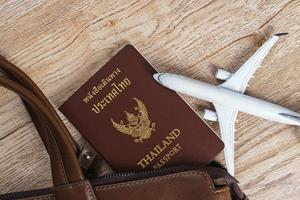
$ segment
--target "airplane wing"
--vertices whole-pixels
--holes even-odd
[[[234,176],[234,143],[235,127],[235,123],[238,111],[233,108],[228,107],[223,105],[217,104],[214,103],[215,110],[216,110],[220,128],[221,136],[222,139],[225,145],[225,147],[224,151],[226,164],[228,172],[233,176]]]
[[[275,34],[269,39],[256,51],[254,55],[247,60],[236,73],[235,73],[225,82],[218,86],[233,90],[242,93],[244,93],[248,84],[249,80],[253,77],[253,75],[269,52],[280,36],[288,34],[286,33],[279,33]],[[222,105],[213,103],[216,110],[220,128],[221,136],[222,139],[225,144],[225,149],[224,151],[225,155],[225,159],[228,171],[232,175],[234,175],[234,143],[235,127],[235,123],[238,111],[236,109],[232,108]]]
[[[279,34],[275,34],[269,39],[256,51],[254,55],[247,60],[241,67],[238,71],[237,71],[225,82],[220,85],[222,87],[226,88],[243,93],[245,92],[246,88],[248,85],[249,80],[253,77],[253,75],[269,52],[280,36],[288,33],[277,33]]]

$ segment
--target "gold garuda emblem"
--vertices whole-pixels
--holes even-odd
[[[124,111],[126,115],[128,123],[126,125],[121,119],[120,123],[116,123],[111,117],[111,121],[114,127],[117,130],[122,133],[126,135],[128,135],[134,138],[135,138],[134,142],[139,143],[143,143],[144,138],[145,139],[149,139],[151,136],[152,131],[155,131],[155,123],[151,123],[149,119],[148,113],[146,108],[143,102],[137,98],[133,98],[137,103],[138,107],[133,108],[138,111],[137,115]]]

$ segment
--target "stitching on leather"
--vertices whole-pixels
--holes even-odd
[[[202,175],[204,175],[204,176],[208,182],[209,183],[209,187],[212,193],[215,194],[222,192],[223,192],[227,191],[225,189],[219,190],[215,190],[215,188],[212,180],[208,175],[207,173],[203,173],[202,171]],[[199,174],[195,173],[197,174],[195,175],[201,175]]]
[[[93,193],[92,195],[91,185],[86,181],[80,181],[82,182],[71,183],[73,184],[68,184],[60,186],[58,187],[61,188],[67,188],[71,186],[75,187],[79,187],[83,186],[85,187],[89,197],[89,199],[93,200],[95,199]]]
[[[94,194],[93,196],[91,189],[91,185],[87,182],[86,181],[84,182],[87,189],[88,195],[89,195],[91,200],[95,199],[94,198]]]
[[[49,130],[50,136],[51,136],[55,146],[57,147],[53,149],[55,149],[55,152],[58,156],[58,161],[59,165],[60,173],[63,177],[65,182],[68,183],[68,182],[65,171],[64,164],[63,166],[62,161],[61,152],[60,154],[59,148],[54,136],[53,135],[47,124],[46,125],[47,129]]]
[[[66,184],[56,187],[57,188],[67,188],[71,186],[76,187],[81,186],[85,184],[85,181],[79,181],[81,182],[69,183],[71,184]]]
[[[226,188],[221,190],[218,190],[216,191],[210,178],[207,173],[203,172],[195,171],[197,172],[186,172],[177,174],[169,175],[168,175],[164,177],[159,177],[142,180],[119,184],[110,185],[106,186],[99,186],[94,188],[95,191],[107,190],[124,187],[129,186],[142,184],[146,183],[155,182],[163,180],[172,179],[179,177],[187,176],[191,175],[204,176],[208,182],[209,184],[209,188],[212,193],[215,194],[226,191]]]
[[[32,198],[28,197],[30,198],[19,199],[22,200],[42,200],[55,199],[55,198],[52,194],[50,195],[43,196],[37,197],[30,197]]]
[[[220,190],[216,190],[215,193],[217,193],[229,191],[229,188],[227,187],[225,188]]]
[[[57,143],[55,139],[53,139],[56,147],[58,148],[55,150],[58,155],[59,159],[58,158],[60,168],[60,172],[63,176],[66,183],[68,183],[68,182],[64,166],[62,162],[63,162],[62,159],[62,157]]]

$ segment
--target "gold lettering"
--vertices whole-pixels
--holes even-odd
[[[104,98],[100,100],[98,104],[102,105],[100,110],[104,109],[104,108],[114,100],[115,100],[118,95],[124,91],[131,83],[131,82],[126,76],[120,83],[116,84],[117,83],[112,83],[111,86],[112,88],[110,92],[108,92]],[[97,110],[93,108],[92,107],[92,111],[93,111],[98,114]],[[91,97],[93,97],[92,94]],[[97,91],[96,89],[95,91]],[[121,86],[123,87],[120,87]],[[85,99],[84,100],[85,102]]]
[[[109,93],[106,95],[107,99],[108,97],[111,102],[114,98],[116,96],[111,92],[112,93]]]
[[[151,157],[151,159],[155,159],[153,158],[157,157],[158,154],[153,152],[152,150],[150,153]]]
[[[166,137],[166,139],[169,143],[173,142],[171,141],[176,139],[176,138],[173,134],[173,132],[171,132],[171,134]]]
[[[111,86],[112,86],[118,90],[120,92],[122,92],[122,88],[121,90],[114,82]]]
[[[86,96],[83,100],[86,104],[89,100]]]
[[[127,86],[131,84],[131,81],[127,78],[126,78],[123,80]]]
[[[138,165],[142,166],[142,168],[144,168],[154,159],[152,158],[151,158],[149,154],[147,155],[143,158],[143,159],[138,162]]]
[[[93,106],[92,111],[93,111],[98,114],[99,112],[100,114],[100,109],[98,107],[98,105],[97,107],[94,103]]]
[[[153,167],[154,169],[158,169],[165,165],[168,161],[172,159],[172,157],[174,157],[181,149],[180,143],[177,143],[177,144],[173,146],[173,148],[168,151],[169,152],[165,154]]]
[[[124,82],[122,82],[117,85],[123,90],[127,87],[126,83]]]
[[[167,135],[161,142],[161,143],[156,145],[152,150],[137,163],[137,165],[142,167],[143,168],[147,167],[151,162],[155,159],[163,152],[167,149],[167,147],[171,145],[173,141],[175,141],[180,135],[180,131],[179,129],[175,129]],[[166,154],[159,160],[160,164],[157,164],[153,166],[154,169],[159,168],[169,161],[172,157],[176,155],[181,148],[179,143],[178,143],[172,147],[167,154]]]
[[[164,150],[158,145],[156,145],[153,150],[157,152],[157,154],[159,154]]]
[[[112,91],[111,91],[114,96],[116,97],[119,93],[116,89],[112,89]]]
[[[177,138],[180,134],[181,133],[179,129],[174,129],[172,132],[173,135]]]
[[[170,145],[171,141],[169,142],[165,140],[162,141],[163,145],[163,150],[168,146]]]
[[[87,103],[93,98],[98,95],[98,94],[107,84],[115,79],[121,72],[121,70],[117,67],[115,70],[105,77],[100,80],[96,85],[92,86],[91,91],[87,92],[87,94],[83,99],[82,98],[83,102]],[[127,84],[130,83],[130,80],[127,78],[126,78],[123,80],[125,85],[129,85]],[[121,84],[123,84],[122,82]],[[120,90],[119,92],[121,92]]]
[[[106,105],[111,102],[105,97],[104,96],[104,101],[106,102],[105,106]]]

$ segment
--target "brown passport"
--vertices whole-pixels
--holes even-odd
[[[159,84],[153,79],[153,74],[157,72],[146,59],[131,45],[127,45],[122,49],[81,87],[58,109],[62,112],[90,143],[116,171],[127,170],[140,170],[153,168],[156,169],[166,166],[207,164],[222,150],[224,146],[221,140],[195,112],[177,93],[165,88]]]

